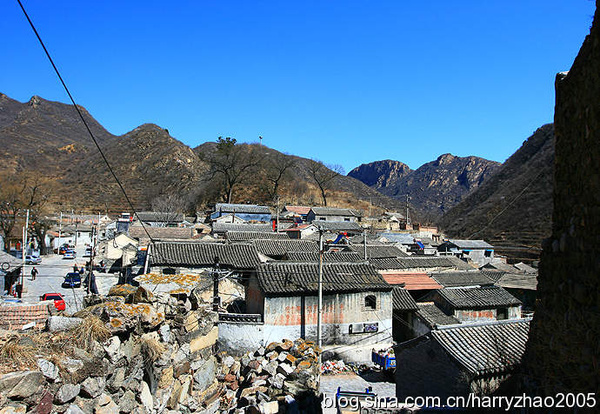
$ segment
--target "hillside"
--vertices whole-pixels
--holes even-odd
[[[57,188],[51,200],[57,208],[69,210],[119,212],[130,208],[73,107],[34,96],[24,104],[0,93],[0,152],[3,162],[0,166],[0,173],[9,174],[30,173],[53,180]],[[148,209],[153,199],[162,194],[177,193],[184,199],[191,211],[221,200],[220,195],[207,175],[208,166],[201,158],[202,153],[215,148],[215,142],[208,142],[193,149],[169,135],[167,130],[152,124],[145,124],[121,136],[112,135],[84,109],[80,107],[103,151],[126,190],[136,209]],[[246,179],[237,188],[233,202],[274,203],[273,197],[268,197],[264,187],[266,166],[271,160],[294,159],[294,167],[287,172],[281,187],[281,203],[320,205],[321,197],[307,170],[315,161],[281,153],[258,144],[240,144],[241,149],[260,156],[261,163],[246,174]],[[372,209],[373,205],[393,209],[397,209],[397,201],[381,194],[353,178],[341,176],[333,181],[328,192],[328,200],[332,206]]]
[[[484,182],[481,186],[443,216],[440,225],[450,236],[464,238],[484,238],[513,257],[520,257],[524,259],[537,256],[543,239],[549,236],[551,229],[554,147],[554,124],[547,124],[538,129],[499,169],[495,174]]]
[[[450,154],[443,154],[434,161],[424,164],[416,170],[411,170],[402,162],[387,160],[364,164],[352,170],[348,175],[357,179],[386,195],[401,200],[405,200],[406,194],[410,196],[412,204],[426,216],[429,221],[437,221],[442,214],[457,204],[468,194],[477,188],[486,180],[494,174],[500,164],[496,162],[473,156],[467,157],[457,157]]]

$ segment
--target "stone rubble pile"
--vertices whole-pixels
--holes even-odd
[[[46,413],[207,413],[273,413],[289,411],[306,404],[317,406],[318,349],[310,342],[285,340],[236,358],[223,353],[216,353],[218,334],[217,313],[202,308],[197,301],[183,301],[171,294],[153,294],[144,288],[121,285],[114,288],[107,298],[97,298],[74,318],[55,316],[50,318],[47,328],[55,334],[75,332],[73,327],[83,326],[94,317],[107,328],[107,339],[83,345],[75,337],[60,355],[44,355],[41,350],[35,350],[36,368],[0,375],[0,414],[27,412]]]

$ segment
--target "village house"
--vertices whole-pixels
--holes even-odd
[[[529,330],[529,320],[496,321],[472,325],[453,325],[441,327],[415,339],[394,346],[396,358],[396,397],[402,401],[407,397],[439,396],[442,400],[450,396],[465,396],[471,392],[479,395],[492,393],[519,365],[524,352]],[[433,375],[423,375],[429,372]]]
[[[225,239],[231,242],[246,242],[258,239],[285,240],[289,240],[290,239],[286,233],[263,232],[259,231],[227,231],[224,235]]]
[[[323,222],[360,222],[362,217],[361,213],[356,210],[342,208],[320,207],[312,207],[307,214],[307,221],[312,222],[316,221]]]
[[[387,244],[366,244],[354,243],[349,246],[350,250],[362,256],[364,260],[396,258],[405,257],[409,255],[397,247],[393,245]]]
[[[140,225],[132,225],[129,230],[129,236],[138,241],[140,246],[148,246],[150,242],[150,238],[154,241],[191,241],[202,234],[201,232],[199,235],[196,228],[180,227],[143,227]]]
[[[249,204],[235,204],[219,203],[215,205],[214,212],[210,214],[210,219],[213,221],[225,215],[231,214],[247,222],[271,222],[271,212],[269,207]]]
[[[494,285],[494,282],[485,273],[477,270],[473,270],[469,271],[455,271],[435,272],[431,272],[430,275],[435,281],[444,287],[473,287]]]
[[[409,325],[409,335],[405,340],[418,337],[426,334],[433,330],[450,325],[456,325],[461,323],[460,321],[452,316],[445,313],[433,302],[417,302],[418,309],[412,316],[412,318],[407,321]]]
[[[286,219],[291,219],[297,223],[305,223],[307,220],[307,216],[311,208],[312,207],[306,206],[299,206],[285,205],[281,213],[281,216]]]
[[[330,221],[314,220],[311,224],[315,226],[325,234],[327,238],[334,238],[338,235],[342,234],[345,236],[350,236],[360,234],[364,232],[363,228],[358,222],[352,221]]]
[[[483,266],[493,261],[494,259],[494,247],[483,240],[464,240],[452,239],[441,243],[438,247],[439,254],[444,256],[451,255],[470,260],[479,266]]]
[[[15,284],[20,277],[23,261],[1,250],[0,251],[0,295],[4,296],[14,291],[13,289]]]
[[[283,260],[284,256],[289,252],[311,252],[318,253],[318,243],[315,241],[299,240],[287,239],[289,240],[267,239],[256,239],[251,242],[265,261],[270,260]]]
[[[424,297],[419,301],[432,301],[446,314],[454,317],[461,322],[473,322],[485,320],[495,320],[516,319],[521,318],[521,308],[522,302],[513,296],[500,286],[493,286],[471,287],[465,287],[445,288],[433,291]]]
[[[139,242],[126,234],[122,233],[112,239],[103,241],[98,244],[98,259],[106,262],[110,272],[116,272],[127,266],[137,263],[138,249]]]
[[[369,360],[371,347],[389,345],[392,340],[392,287],[388,285],[372,266],[362,263],[323,263],[323,345],[348,345],[347,361]],[[263,344],[284,338],[304,338],[316,341],[319,264],[315,263],[299,263],[277,262],[261,264],[251,278],[247,290],[246,304],[248,313],[260,315],[262,320],[261,336]]]
[[[284,230],[288,235],[289,238],[294,239],[305,239],[310,238],[318,233],[318,228],[313,224],[308,224],[304,223],[306,224],[301,224],[292,226]]]
[[[212,234],[216,236],[222,237],[228,232],[261,232],[266,233],[275,234],[272,224],[254,224],[246,223],[242,224],[228,223],[212,222]]]
[[[322,257],[323,262],[332,262],[355,263],[366,262],[356,252],[349,252],[325,251],[322,256],[317,252],[296,252],[288,252],[284,255],[283,260],[293,262],[307,262],[318,263]]]
[[[141,221],[144,225],[152,227],[178,227],[183,226],[185,218],[183,213],[171,212],[167,212],[148,211],[144,212],[137,212],[134,218],[134,223],[137,221]]]

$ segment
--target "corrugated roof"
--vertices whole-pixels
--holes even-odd
[[[530,324],[528,320],[519,320],[515,321],[504,321],[479,325],[464,325],[431,331],[431,337],[441,345],[448,353],[452,357],[470,373],[474,375],[497,374],[507,371],[519,364],[524,353],[529,331]]]
[[[254,269],[260,262],[257,250],[253,245],[249,244],[195,243],[156,243],[151,248],[151,265],[163,266],[198,267],[213,266],[215,257],[218,257],[221,266],[239,269]]]
[[[231,241],[245,241],[257,239],[262,239],[285,240],[289,240],[290,238],[287,233],[264,232],[248,231],[227,231],[225,234],[225,238]]]
[[[418,310],[417,304],[410,294],[407,290],[401,287],[393,287],[393,310],[408,311],[414,311]]]
[[[451,288],[441,289],[438,291],[439,295],[447,301],[450,305],[456,309],[466,309],[489,308],[520,305],[521,301],[516,298],[504,289],[498,286],[484,286],[486,287],[468,288]]]
[[[375,259],[371,259],[370,261],[377,269],[407,269],[430,268],[447,268],[459,270],[464,270],[475,269],[465,262],[458,258],[453,256],[409,256],[407,257]]]
[[[406,272],[400,272],[398,273],[383,273],[382,275],[386,282],[393,285],[398,285],[403,284],[404,288],[408,290],[437,290],[443,287],[425,273],[418,272],[414,273]]]
[[[269,207],[249,204],[235,204],[219,203],[215,205],[215,212],[228,213],[239,213],[262,214],[271,214]]]
[[[354,252],[325,252],[323,255],[323,262],[335,262],[358,263],[363,261],[362,257]],[[319,252],[287,252],[284,256],[284,260],[292,261],[297,262],[319,262]]]
[[[213,233],[224,233],[228,231],[242,231],[261,232],[274,233],[273,228],[271,224],[242,224],[224,223],[212,222],[212,229]]]
[[[503,288],[515,289],[532,290],[537,290],[537,275],[533,274],[505,274],[499,278],[495,284]]]
[[[379,244],[367,244],[367,257],[370,259],[393,258],[404,257],[408,257],[408,254],[404,252],[395,246],[391,245]],[[364,245],[358,244],[358,243],[350,246],[350,249],[362,256],[364,255]]]
[[[318,252],[318,243],[314,241],[289,239],[287,240],[276,240],[258,239],[252,241],[253,244],[259,252],[267,256],[274,257],[282,257],[289,252]]]
[[[360,217],[363,215],[359,211],[352,209],[339,208],[321,207],[312,207],[312,211],[313,211],[315,215],[322,216],[345,216],[356,217]]]
[[[317,294],[318,287],[319,263],[299,263],[273,262],[261,264],[257,269],[257,277],[260,288],[268,295],[303,294]],[[391,291],[391,287],[372,266],[362,263],[323,263],[323,293],[361,292],[376,291]]]
[[[431,277],[444,287],[476,286],[492,285],[493,281],[482,272],[478,271],[464,271],[460,272],[437,272],[431,273]]]
[[[448,240],[456,246],[461,249],[493,249],[493,246],[483,240],[469,240],[453,239]]]
[[[341,232],[345,231],[352,232],[362,232],[363,230],[360,224],[356,222],[335,221],[331,221],[313,220],[312,224],[326,231],[330,231]]]
[[[431,329],[435,329],[440,326],[459,324],[461,322],[452,316],[446,314],[439,308],[433,303],[418,303],[418,310],[416,313],[426,324]]]

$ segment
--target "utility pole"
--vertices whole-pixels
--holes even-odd
[[[219,308],[220,301],[219,292],[219,257],[214,257],[214,265],[212,273],[213,279],[213,311],[218,312]]]
[[[318,347],[322,349],[322,327],[323,289],[322,290],[323,282],[323,232],[321,227],[319,227],[319,264],[318,287],[318,309],[317,332],[317,339]]]
[[[367,261],[367,250],[366,235],[366,231],[367,230],[363,231],[363,236],[364,254],[364,260]]]
[[[409,200],[410,198],[408,194],[406,194],[406,224],[407,230],[409,230],[408,225],[409,227]]]
[[[22,266],[21,281],[22,291],[23,293],[24,285],[24,277],[26,261],[26,249],[27,237],[27,233],[29,218],[29,209],[27,209],[25,226],[23,228],[22,254],[22,262],[23,262]]]
[[[59,229],[58,246],[58,254],[60,251],[61,244],[62,228],[62,222],[63,214],[61,210],[60,214]]]
[[[146,255],[145,263],[144,268],[144,274],[147,274],[148,272],[149,261],[151,245],[150,243],[147,248]]]
[[[279,206],[280,198],[281,197],[277,196],[277,201],[276,218],[276,232],[279,233]]]

